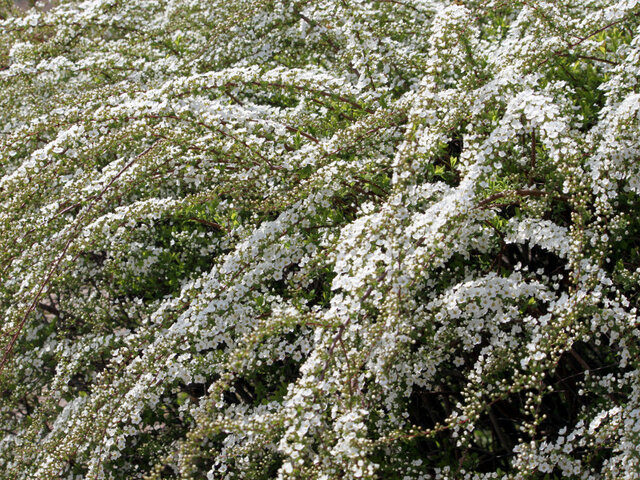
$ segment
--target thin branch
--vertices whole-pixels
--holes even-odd
[[[564,200],[570,199],[564,195],[559,195],[553,192],[542,191],[540,190],[518,189],[520,190],[503,191],[492,195],[484,199],[478,203],[477,208],[489,208],[491,203],[496,200],[502,198],[514,196],[519,197],[525,197],[529,196],[538,197],[549,196]]]

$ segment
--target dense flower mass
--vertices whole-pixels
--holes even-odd
[[[69,0],[22,10],[4,0],[0,13],[0,479],[496,479],[640,479],[640,319],[640,3],[636,0],[225,0]]]

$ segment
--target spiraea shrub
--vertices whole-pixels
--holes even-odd
[[[3,0],[0,19],[0,479],[100,479],[640,479],[640,333],[638,311],[640,288],[640,6],[637,0],[496,1],[385,0],[115,0],[61,1],[25,10]]]

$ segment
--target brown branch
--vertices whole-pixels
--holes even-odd
[[[227,231],[221,225],[216,222],[209,221],[204,219],[193,217],[192,216],[189,220],[208,226],[216,229],[222,231]]]
[[[573,48],[579,45],[590,38],[606,30],[611,27],[623,22],[628,18],[624,17],[619,20],[606,25],[582,38],[572,44],[570,44],[568,48]],[[639,14],[637,13],[634,15],[636,16]]]
[[[581,44],[590,38],[628,19],[624,17],[619,20],[608,24],[598,29],[583,37],[579,38],[575,43],[569,44],[567,48],[563,51],[558,51],[552,52],[556,55],[561,56],[567,56],[567,51]],[[548,57],[536,65],[536,69],[542,66],[550,61],[551,57]],[[639,14],[637,13],[633,16],[638,16]]]
[[[560,54],[559,52],[558,56],[565,57],[571,57],[573,56],[580,59],[596,61],[603,62],[614,66],[618,66],[620,64],[617,62],[606,59],[593,56],[577,54],[564,53]]]
[[[314,142],[315,143],[320,143],[319,139],[297,128],[284,124],[285,128],[289,131],[292,132],[297,133]]]

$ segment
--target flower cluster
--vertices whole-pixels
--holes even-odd
[[[68,0],[21,9],[6,0],[0,8],[0,479],[410,479],[639,478],[640,470],[640,320],[640,5],[637,0],[491,1],[258,0]]]

